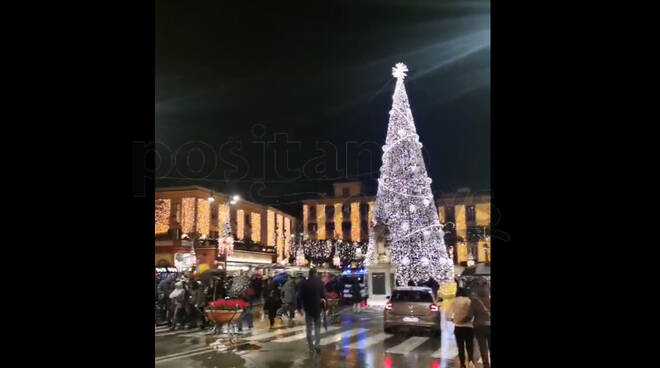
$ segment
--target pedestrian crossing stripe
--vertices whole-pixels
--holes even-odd
[[[364,349],[382,342],[394,335],[385,333],[379,333],[369,336],[370,329],[364,328],[356,328],[339,332],[340,326],[330,326],[322,339],[321,337],[320,344],[322,346],[341,342],[354,336],[358,335],[358,340],[344,347],[351,349]],[[306,326],[297,326],[290,328],[285,328],[273,331],[247,336],[239,336],[239,340],[244,340],[243,344],[249,341],[255,341],[266,340],[273,337],[276,337],[269,342],[280,343],[285,343],[300,340],[306,337]],[[214,347],[210,346],[203,346],[192,350],[161,356],[156,358],[156,363],[160,363],[212,352],[222,352],[227,350],[227,347],[221,346]],[[416,349],[430,339],[429,337],[412,336],[400,343],[386,350],[387,353],[398,354],[406,354]],[[432,358],[452,359],[456,357],[457,352],[455,342],[450,337],[442,338],[442,347],[430,354]],[[284,336],[290,333],[299,331],[303,331],[289,336]],[[203,331],[195,334],[204,334],[207,332]]]
[[[454,359],[458,355],[458,351],[455,339],[453,333],[448,333],[443,330],[441,338],[441,347],[432,353],[431,356],[433,358],[450,359]]]
[[[277,338],[271,341],[272,342],[284,343],[298,340],[302,339],[306,337],[306,331],[304,331],[287,337]],[[333,331],[339,329],[339,327],[333,326],[332,326],[328,328],[327,332]]]
[[[401,343],[397,345],[386,350],[386,353],[397,354],[406,354],[410,352],[429,340],[429,337],[422,337],[414,336],[407,339]]]
[[[175,353],[163,356],[156,357],[154,361],[159,362],[165,360],[172,360],[173,358],[177,358],[185,356],[189,356],[189,354],[201,352],[206,352],[214,349],[208,346],[203,346],[205,347],[201,347],[189,350],[183,352]]]
[[[346,338],[349,338],[360,333],[368,331],[368,329],[362,328],[355,328],[357,329],[353,329],[346,331],[345,331],[340,334],[338,334],[322,338],[320,341],[320,345],[322,346],[334,343],[339,342]]]
[[[250,341],[253,341],[264,340],[272,337],[279,336],[283,335],[287,333],[299,331],[306,329],[306,326],[297,326],[297,327],[281,329],[273,332],[259,334],[245,337],[243,339]]]
[[[155,361],[155,364],[167,362],[178,359],[182,358],[186,358],[198,355],[211,353],[212,352],[220,352],[220,351],[209,347],[205,348],[205,349],[189,353],[189,354],[175,356],[158,359],[158,357]]]
[[[348,348],[351,349],[363,349],[375,344],[379,343],[394,335],[383,333],[379,333],[369,337],[365,339],[360,339],[356,342],[349,345]]]

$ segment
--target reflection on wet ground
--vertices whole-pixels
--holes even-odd
[[[382,322],[382,310],[367,310],[357,314],[349,313],[343,316],[339,324],[330,327],[327,332],[321,327],[321,354],[310,353],[306,343],[304,321],[301,317],[297,317],[293,328],[281,326],[273,330],[268,330],[268,321],[255,321],[255,328],[251,331],[238,335],[235,340],[229,340],[226,335],[208,336],[208,331],[182,331],[178,333],[156,332],[156,367],[161,368],[186,367],[224,368],[235,367],[273,368],[286,367],[354,367],[377,368],[406,367],[452,368],[458,367],[457,354],[453,332],[453,325],[443,321],[443,333],[441,338],[435,337],[424,331],[398,331],[392,334],[384,333]]]

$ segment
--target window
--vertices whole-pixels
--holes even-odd
[[[487,227],[479,226],[472,226],[467,229],[468,242],[469,241],[475,242],[484,239],[491,234]]]
[[[413,290],[398,290],[393,292],[391,300],[395,302],[424,302],[433,303],[433,298],[431,292],[427,291]]]
[[[344,221],[342,224],[342,234],[345,240],[350,239],[351,231],[351,225],[350,221],[348,222]]]
[[[368,221],[366,220],[362,220],[361,223],[361,234],[364,235],[368,235]]]
[[[454,206],[446,206],[445,208],[446,218],[446,222],[456,222],[455,215]]]
[[[328,219],[332,219],[334,216],[334,206],[332,205],[326,205],[325,210],[327,220]]]
[[[315,219],[316,217],[316,206],[314,205],[310,205],[309,208],[309,218],[311,219]]]
[[[468,222],[472,222],[476,221],[476,215],[475,206],[473,205],[469,206],[466,206],[466,221]]]
[[[342,209],[343,217],[344,221],[350,221],[350,205],[348,204],[344,204],[342,205]]]
[[[369,207],[367,203],[360,203],[360,214],[362,218],[367,218],[368,214]]]
[[[385,284],[385,273],[373,273],[372,276],[372,285],[373,291],[371,292],[375,295],[384,295],[386,291]]]
[[[349,188],[342,188],[342,195],[345,199],[346,198],[350,196],[350,193]]]
[[[326,232],[330,238],[334,238],[335,226],[334,222],[326,222]]]
[[[311,233],[316,233],[317,229],[317,224],[313,223],[309,223],[308,226],[308,232]]]

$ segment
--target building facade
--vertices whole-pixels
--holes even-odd
[[[361,182],[342,182],[334,184],[334,196],[328,198],[303,200],[303,235],[305,239],[316,240],[338,239],[354,242],[368,241],[369,225],[372,219],[372,212],[376,197],[364,195]]]
[[[214,244],[225,221],[229,218],[235,241],[234,254],[227,259],[228,269],[245,267],[256,264],[268,264],[282,261],[288,251],[296,224],[294,217],[275,208],[258,204],[244,200],[239,200],[233,205],[229,195],[198,186],[156,188],[155,213],[155,225],[156,265],[174,265],[177,255],[190,253],[194,238],[197,243],[195,250],[198,264],[205,263],[213,264],[217,258],[217,248]]]
[[[447,193],[436,196],[436,201],[440,222],[444,224],[445,237],[446,245],[451,249],[455,265],[468,266],[479,263],[490,263],[491,199],[490,193],[472,193],[466,188],[453,193]]]

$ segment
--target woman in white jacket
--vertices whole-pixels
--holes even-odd
[[[474,367],[473,350],[473,316],[471,312],[471,300],[467,296],[467,291],[463,288],[459,288],[455,299],[447,311],[447,318],[455,324],[454,332],[457,344],[458,354],[461,368],[466,368],[465,355],[465,350],[467,350],[468,360],[471,366]]]

